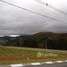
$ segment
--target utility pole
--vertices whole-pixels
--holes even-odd
[[[46,47],[45,45],[46,49],[47,51],[47,45],[48,37],[46,35]]]
[[[48,45],[47,47],[48,43],[47,44],[48,40],[48,33],[46,33],[46,47],[45,45],[47,51]]]
[[[20,36],[20,48],[22,44],[21,45],[21,40],[22,40]]]
[[[46,40],[46,51],[47,49],[47,38]]]

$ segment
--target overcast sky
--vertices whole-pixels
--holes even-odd
[[[33,34],[39,32],[49,32],[47,31],[51,32],[55,32],[60,33],[60,32],[64,33],[67,32],[67,15],[65,15],[51,8],[49,8],[49,7],[42,4],[38,3],[34,0],[4,0],[4,1],[15,4],[21,7],[23,7],[30,10],[34,11],[47,16],[52,17],[56,19],[60,20],[64,22],[64,24],[62,23],[48,18],[39,16],[39,15],[26,11],[10,5],[0,2],[0,35],[16,34]],[[54,7],[59,9],[66,13],[67,13],[67,0],[42,0],[43,2],[47,2],[48,4],[53,6]]]

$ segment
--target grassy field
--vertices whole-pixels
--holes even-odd
[[[56,51],[50,51],[43,49],[44,50],[40,49],[38,49],[32,48],[34,49],[30,48],[22,48],[14,47],[0,46],[0,64],[10,64],[23,63],[37,62],[53,61],[62,60],[67,60],[67,53],[66,52]]]

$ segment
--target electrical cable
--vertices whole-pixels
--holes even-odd
[[[30,12],[38,15],[44,17],[57,21],[65,24],[67,22],[64,22],[60,20],[47,16],[36,12],[25,8],[21,7],[11,3],[1,0],[0,1],[9,5],[12,5],[13,6],[24,10]]]
[[[67,15],[67,13],[64,12],[59,9],[56,8],[52,6],[47,3],[43,2],[39,0],[34,0],[39,3],[47,6],[59,12],[65,14],[63,15]]]

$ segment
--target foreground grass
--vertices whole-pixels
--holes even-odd
[[[0,64],[10,64],[23,63],[37,62],[53,61],[62,60],[66,60],[67,58],[67,54],[64,52],[54,51],[56,52],[52,51],[50,51],[46,50],[42,51],[40,50],[42,49],[38,50],[33,49],[35,50],[29,48],[29,49],[24,48],[26,49],[22,48],[18,48],[10,47],[0,46]]]

